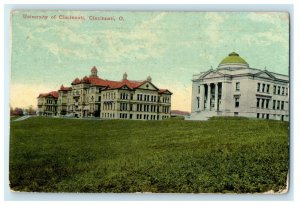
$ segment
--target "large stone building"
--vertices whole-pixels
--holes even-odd
[[[37,114],[40,115],[57,115],[57,102],[59,94],[57,91],[52,91],[48,93],[41,93],[38,97],[38,103]]]
[[[126,119],[149,120],[158,120],[170,118],[171,104],[171,97],[172,93],[166,89],[159,89],[153,84],[150,75],[146,80],[140,81],[136,81],[128,80],[126,72],[123,75],[123,79],[120,81],[105,80],[97,76],[97,68],[93,67],[91,70],[91,75],[88,77],[86,76],[81,79],[77,78],[73,80],[70,87],[61,86],[54,97],[49,94],[54,92],[39,95],[38,100],[39,113],[42,115],[57,115],[61,116],[65,115],[79,117],[97,117],[105,119]],[[46,111],[48,100],[51,98],[52,105],[51,112]]]
[[[192,85],[192,101],[191,116],[186,119],[197,120],[205,120],[213,116],[241,116],[253,118],[259,118],[289,121],[289,76],[263,70],[249,67],[248,63],[236,53],[232,52],[227,57],[222,60],[217,68],[209,70],[193,76]]]

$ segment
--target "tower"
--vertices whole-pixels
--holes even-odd
[[[97,74],[97,69],[94,65],[92,69],[91,68],[91,73],[90,77],[98,77]]]
[[[123,80],[127,80],[127,74],[126,71],[123,75]]]
[[[147,79],[148,82],[151,82],[152,80],[151,76],[148,76]]]

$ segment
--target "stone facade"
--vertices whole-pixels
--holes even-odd
[[[57,111],[54,115],[65,116],[63,115],[78,117],[98,117],[104,119],[125,119],[148,120],[158,120],[170,118],[171,106],[171,97],[172,93],[166,89],[159,89],[153,84],[150,75],[145,81],[136,81],[128,80],[126,72],[123,75],[123,79],[120,81],[105,80],[98,77],[96,67],[91,68],[91,75],[88,77],[86,76],[81,79],[77,78],[73,80],[70,87],[65,87],[62,85],[58,91],[57,106]],[[44,106],[44,101],[37,102],[43,106]]]
[[[38,96],[38,104],[37,113],[38,115],[53,116],[57,115],[58,111],[57,109],[58,93],[57,91],[52,91],[48,93],[43,93]]]
[[[254,118],[259,118],[289,121],[289,76],[267,71],[266,69],[262,70],[249,67],[248,63],[237,54],[236,53],[232,53],[220,63],[217,69],[212,69],[193,76],[192,85],[192,101],[191,116],[186,119],[197,120],[205,120],[213,116],[240,116]]]

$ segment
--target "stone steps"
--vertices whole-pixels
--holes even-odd
[[[218,114],[214,111],[210,111],[204,110],[206,111],[202,111],[197,113],[190,113],[192,114],[184,119],[186,120],[198,120],[205,121],[212,117],[217,115]]]

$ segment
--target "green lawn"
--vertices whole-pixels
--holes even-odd
[[[242,118],[214,118],[208,121],[200,122],[178,120],[150,121],[98,120],[62,119],[35,117],[23,121],[11,122],[10,151],[10,185],[13,190],[20,191],[67,192],[181,192],[185,193],[230,192],[244,193],[249,192],[264,192],[270,190],[278,191],[285,188],[288,169],[289,133],[289,124],[285,122],[266,120],[253,120]]]
[[[16,120],[16,119],[20,117],[21,116],[10,116],[10,121]]]

